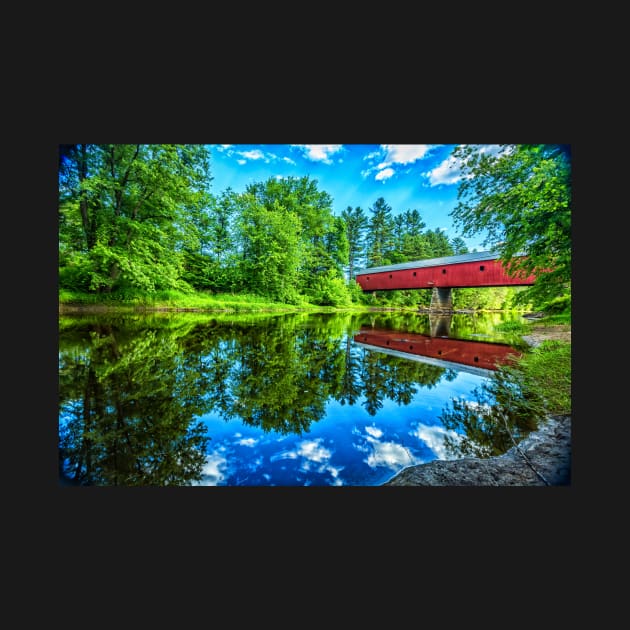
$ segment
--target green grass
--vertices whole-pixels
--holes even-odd
[[[195,293],[191,294],[173,291],[163,291],[148,295],[146,293],[130,291],[98,295],[59,290],[59,305],[71,307],[75,306],[101,308],[114,312],[131,312],[147,310],[195,310],[211,312],[291,312],[306,311],[331,312],[341,310],[367,310],[367,306],[359,304],[341,308],[318,306],[305,301],[297,304],[278,303],[257,295],[249,294],[217,294]]]
[[[525,334],[530,328],[531,324],[526,321],[510,320],[505,322],[497,324],[494,328],[498,331],[502,332],[511,333]]]
[[[517,369],[522,375],[523,389],[543,401],[546,412],[552,415],[571,415],[571,376],[572,372],[571,353],[571,344],[567,342],[553,341],[545,341],[539,346],[524,354],[518,363]]]

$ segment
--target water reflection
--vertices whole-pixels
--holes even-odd
[[[355,343],[366,348],[410,359],[423,361],[429,364],[459,369],[487,376],[489,371],[495,371],[498,366],[510,363],[522,354],[511,345],[434,336],[365,327],[354,337]]]
[[[215,316],[189,313],[177,315],[140,315],[123,317],[61,318],[60,323],[59,356],[59,460],[61,480],[82,485],[379,485],[407,465],[449,457],[443,445],[459,441],[459,432],[440,423],[439,412],[453,398],[466,398],[486,377],[462,370],[465,360],[432,364],[384,353],[354,342],[364,334],[375,348],[379,337],[384,345],[423,340],[424,347],[456,340],[432,338],[428,332],[446,330],[444,321],[434,326],[427,316],[412,314],[363,314],[252,316]],[[462,334],[494,336],[492,322],[452,319],[447,329]]]

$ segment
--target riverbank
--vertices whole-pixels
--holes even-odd
[[[382,486],[561,486],[570,485],[572,445],[571,415],[560,416],[551,416],[545,420],[537,431],[533,432],[503,455],[484,459],[469,457],[452,460],[438,460],[405,468]],[[571,342],[571,327],[567,325],[537,325],[522,338],[534,348],[547,340],[557,340]]]
[[[530,434],[516,446],[501,456],[484,459],[470,457],[454,460],[440,460],[406,468],[383,485],[388,486],[553,486],[570,485],[571,471],[571,416],[549,417],[537,431]]]

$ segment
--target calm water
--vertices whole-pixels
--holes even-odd
[[[185,313],[120,316],[61,317],[59,325],[59,451],[61,481],[83,485],[162,486],[166,485],[237,486],[378,486],[409,465],[461,456],[457,446],[463,435],[441,423],[439,414],[453,398],[470,400],[472,391],[491,376],[495,361],[501,361],[521,342],[492,331],[498,322],[521,317],[515,314],[456,315],[444,318],[419,314],[221,315]]]

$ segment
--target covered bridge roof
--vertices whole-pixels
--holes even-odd
[[[413,261],[389,265],[366,268],[358,270],[355,275],[363,275],[369,273],[375,273],[391,271],[395,270],[412,269],[423,267],[429,267],[486,260],[493,260],[499,258],[499,254],[495,252],[483,251],[436,258]]]

